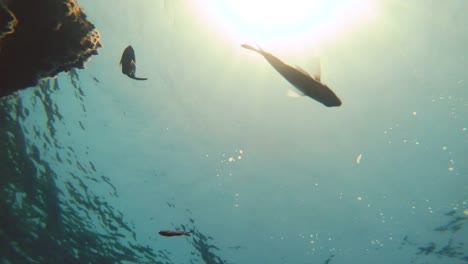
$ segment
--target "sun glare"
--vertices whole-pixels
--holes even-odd
[[[225,3],[227,10],[231,10],[238,19],[240,23],[244,26],[252,28],[254,30],[267,30],[276,27],[285,28],[304,23],[307,17],[308,10],[313,10],[319,8],[319,4],[318,1],[299,1],[295,0],[286,2],[280,1],[268,1],[228,0]]]
[[[290,0],[286,1],[256,0],[197,0],[198,12],[207,18],[231,38],[241,41],[272,42],[286,42],[302,40],[309,41],[323,40],[323,38],[336,37],[351,30],[366,21],[375,16],[375,1],[369,0]]]

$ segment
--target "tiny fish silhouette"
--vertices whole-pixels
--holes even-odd
[[[242,47],[256,52],[262,55],[285,79],[304,94],[312,98],[328,107],[340,106],[342,102],[329,87],[320,81],[320,74],[318,74],[314,77],[299,67],[294,67],[285,63],[270,53],[265,51],[258,46],[258,49],[246,44],[241,44]]]
[[[185,235],[186,236],[190,236],[190,231],[187,232],[185,231],[167,230],[158,231],[161,236],[171,237],[176,236],[181,236]]]
[[[122,55],[120,63],[122,67],[122,73],[133,79],[138,80],[147,80],[147,78],[140,78],[135,76],[136,68],[136,63],[135,54],[134,50],[130,44],[124,51]]]

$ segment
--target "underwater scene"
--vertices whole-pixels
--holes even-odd
[[[0,0],[0,264],[33,263],[165,263],[220,263],[337,264],[372,263],[468,264],[468,1],[398,0],[221,1],[211,0],[100,0]]]

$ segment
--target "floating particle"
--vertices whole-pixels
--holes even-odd
[[[356,163],[356,164],[360,164],[362,156],[362,154],[360,154],[357,156]]]
[[[448,167],[448,171],[453,171],[454,170],[453,167]]]
[[[231,157],[227,160],[230,162],[234,162],[236,160],[232,157]]]
[[[243,150],[239,150],[239,153],[242,154],[243,154]]]
[[[444,146],[442,148],[443,151],[447,150],[447,148],[448,147]]]
[[[465,209],[463,212],[464,215],[468,215],[468,209]]]
[[[467,128],[462,128],[462,131],[467,131]]]
[[[417,112],[413,111],[415,112],[412,112],[412,115],[415,116],[417,115]]]
[[[359,201],[361,201],[363,198],[360,196],[359,195],[356,199]]]
[[[242,159],[242,158],[239,154],[238,159],[238,160]]]

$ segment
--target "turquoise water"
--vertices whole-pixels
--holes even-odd
[[[319,48],[299,43],[278,45],[273,41],[259,44],[286,62],[308,69],[314,68],[313,57],[320,55],[323,82],[335,91],[344,103],[340,108],[327,108],[308,97],[290,98],[285,95],[290,86],[261,56],[241,48],[239,41],[255,41],[251,39],[234,40],[198,14],[191,4],[181,1],[116,1],[112,2],[81,0],[80,4],[101,35],[103,46],[83,70],[61,74],[2,102],[4,152],[1,156],[16,161],[5,164],[4,197],[17,219],[23,219],[21,230],[8,231],[11,250],[2,257],[2,263],[369,263],[468,263],[467,237],[468,197],[468,33],[466,13],[468,2],[451,0],[443,3],[432,1],[380,1],[378,20],[321,43]],[[130,44],[136,50],[137,76],[148,77],[147,81],[134,81],[121,74],[118,62],[123,51]],[[193,230],[192,236],[169,238],[157,235],[163,229]],[[31,250],[40,242],[54,247]],[[13,230],[13,223],[3,220],[2,227]]]

